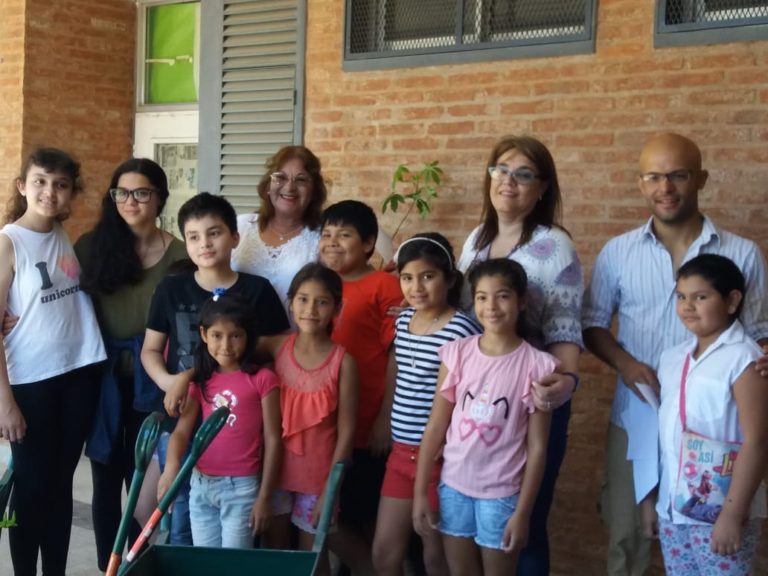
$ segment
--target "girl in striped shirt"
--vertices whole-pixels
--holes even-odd
[[[402,244],[395,257],[403,294],[409,305],[396,319],[395,356],[397,368],[395,393],[391,417],[393,445],[388,461],[382,489],[373,548],[373,559],[377,575],[403,575],[403,564],[412,530],[412,506],[417,457],[422,435],[430,414],[440,365],[438,350],[445,343],[479,333],[481,328],[470,318],[458,310],[463,275],[456,269],[451,244],[439,233],[417,234]],[[448,573],[439,533],[434,530],[422,536],[426,571],[430,576]],[[437,510],[437,485],[440,474],[440,464],[435,461],[429,489],[430,503]]]

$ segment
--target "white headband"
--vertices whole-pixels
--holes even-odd
[[[439,247],[443,251],[447,258],[451,271],[454,271],[454,266],[453,259],[448,249],[444,245],[437,241],[431,238],[427,237],[413,237],[400,244],[394,256],[394,260],[396,264],[399,263],[399,258],[400,252],[404,246],[408,244],[413,242],[420,241],[428,242]]]

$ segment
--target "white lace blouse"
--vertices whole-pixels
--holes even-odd
[[[304,227],[300,233],[280,246],[274,247],[266,245],[259,234],[258,215],[252,213],[238,216],[238,231],[240,235],[240,243],[232,253],[231,266],[236,271],[258,275],[266,278],[271,282],[285,308],[288,315],[287,292],[293,278],[300,268],[308,263],[317,261],[320,232]]]

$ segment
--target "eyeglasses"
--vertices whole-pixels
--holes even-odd
[[[524,186],[529,185],[535,180],[540,178],[540,176],[531,170],[526,168],[520,168],[516,170],[512,170],[506,166],[502,165],[488,166],[488,172],[491,178],[495,180],[500,180],[506,177],[510,177],[516,184]]]
[[[650,172],[644,173],[639,176],[644,183],[655,184],[659,184],[666,179],[671,184],[685,184],[690,180],[694,171],[685,169],[686,170],[678,170],[666,173]]]
[[[291,178],[285,172],[275,172],[269,175],[272,183],[275,187],[280,188],[291,182],[298,188],[306,188],[312,185],[312,180],[310,176],[305,174],[299,174]]]
[[[109,193],[112,199],[116,203],[123,203],[127,201],[131,195],[137,203],[148,203],[153,193],[158,191],[148,188],[138,188],[131,190],[118,187],[109,190]]]

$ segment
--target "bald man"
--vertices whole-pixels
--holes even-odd
[[[651,138],[643,148],[639,163],[638,186],[651,212],[649,220],[642,226],[610,240],[598,255],[585,296],[582,321],[584,342],[588,349],[618,373],[606,447],[606,473],[600,501],[601,514],[609,529],[608,574],[612,576],[641,576],[647,573],[650,557],[650,541],[643,533],[638,503],[645,498],[651,498],[654,482],[653,442],[645,442],[658,426],[652,410],[647,409],[636,384],[642,383],[658,390],[656,371],[662,351],[687,339],[690,335],[676,315],[675,276],[680,265],[702,253],[715,253],[728,257],[738,265],[746,279],[747,287],[741,320],[748,334],[764,347],[768,344],[768,307],[764,301],[766,290],[766,264],[756,244],[719,228],[699,210],[698,195],[708,178],[698,146],[685,136],[667,133]],[[609,331],[614,314],[618,316],[617,338]],[[757,369],[766,372],[768,367],[764,356]]]

